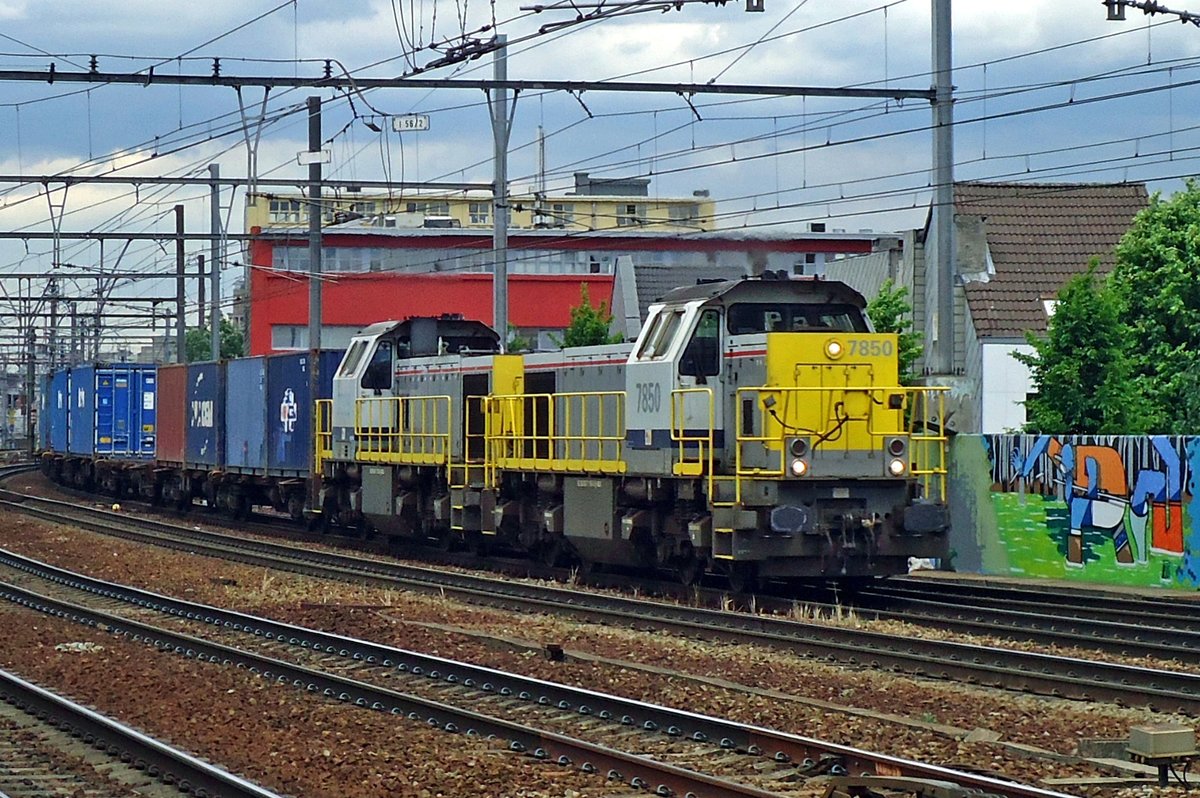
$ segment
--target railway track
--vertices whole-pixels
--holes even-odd
[[[874,599],[890,602],[911,600],[964,609],[991,607],[1029,613],[1051,613],[1057,618],[1079,621],[1100,621],[1200,635],[1200,601],[1169,597],[1142,597],[1118,595],[1084,586],[1070,591],[1055,587],[1003,585],[978,580],[956,581],[940,578],[910,578],[898,579],[870,587],[864,594]]]
[[[814,777],[823,785],[840,789],[897,789],[944,798],[965,797],[967,790],[1017,798],[1049,798],[1059,795],[1036,787],[907,760],[693,713],[393,648],[166,597],[86,577],[6,553],[0,561],[0,596],[23,606],[101,628],[184,656],[244,668],[266,679],[372,710],[399,715],[454,733],[500,736],[513,751],[622,781],[661,796],[740,796],[754,798],[811,790]]]
[[[444,571],[244,539],[121,514],[91,511],[66,502],[18,495],[16,508],[47,520],[74,524],[102,533],[270,568],[383,587],[415,590],[509,610],[566,615],[580,619],[743,644],[763,645],[832,661],[1062,697],[1110,702],[1200,716],[1200,675],[955,642],[886,634],[834,625],[804,622],[744,613],[716,611]]]
[[[187,754],[5,671],[0,671],[0,762],[0,796],[6,793],[14,798],[72,798],[79,795],[98,796],[162,798],[183,793],[200,798],[278,798],[276,794]]]
[[[1081,588],[1080,595],[1031,587],[1027,589],[985,585],[975,595],[975,583],[958,583],[945,580],[899,578],[856,592],[849,601],[827,600],[822,591],[798,604],[795,598],[763,593],[738,602],[744,606],[750,601],[756,610],[789,617],[798,610],[835,619],[850,609],[861,619],[891,620],[959,633],[1026,641],[1046,646],[1090,649],[1137,659],[1178,660],[1200,654],[1200,604],[1159,599],[1127,599]],[[577,580],[589,586],[628,591],[632,584],[645,595],[712,608],[728,608],[730,593],[720,588],[692,587],[628,575],[595,573]],[[265,537],[341,546],[370,554],[385,555],[397,553],[378,542],[306,532],[288,522],[242,522],[242,529]],[[506,575],[564,582],[572,577],[569,570],[547,566],[530,560],[492,560],[482,566]],[[443,564],[476,569],[482,567],[478,558],[439,552],[414,544],[405,547],[402,556],[436,565]],[[1089,603],[1094,595],[1100,599],[1095,607]],[[158,508],[143,505],[148,512],[159,512]],[[79,492],[80,497],[95,499],[92,495]]]

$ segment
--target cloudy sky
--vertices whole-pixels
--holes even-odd
[[[325,60],[357,77],[396,77],[426,67],[453,45],[503,32],[509,39],[511,78],[925,88],[930,84],[930,0],[764,0],[765,13],[746,13],[737,0],[722,6],[689,1],[679,10],[616,17],[540,32],[542,26],[573,21],[574,11],[528,12],[513,0],[359,0],[321,3],[272,0],[95,3],[78,0],[0,0],[0,69],[80,71],[95,54],[101,71],[207,74],[219,56],[223,75],[319,75]],[[706,188],[718,202],[719,226],[783,230],[822,220],[831,228],[893,230],[921,225],[929,202],[930,111],[921,101],[695,96],[693,110],[682,96],[592,92],[583,95],[522,93],[516,105],[510,172],[514,188],[523,191],[538,180],[537,129],[546,132],[545,180],[551,190],[568,188],[576,170],[607,176],[650,176],[654,195],[681,196]],[[1126,22],[1109,22],[1099,0],[964,0],[954,6],[957,178],[1036,181],[1143,181],[1169,194],[1196,170],[1199,29],[1165,17],[1148,18],[1133,10]],[[0,171],[6,175],[85,174],[202,175],[212,161],[228,176],[248,173],[236,92],[227,88],[3,82],[0,86]],[[305,146],[304,98],[316,92],[325,100],[324,128],[333,158],[326,175],[347,179],[490,181],[491,132],[481,91],[401,88],[363,92],[276,90],[270,93],[257,161],[259,176],[304,179],[294,155]],[[206,191],[199,187],[77,186],[48,195],[39,182],[0,184],[0,230],[50,230],[50,207],[63,208],[62,230],[173,230],[172,206],[186,203],[189,230],[207,231]],[[2,241],[0,273],[48,269],[53,259],[51,241]],[[174,255],[154,244],[134,244],[123,255],[121,269],[167,271]],[[424,77],[491,77],[491,55],[427,72]],[[429,113],[430,132],[390,133],[381,115]],[[96,265],[97,245],[63,241],[60,262]],[[260,89],[241,92],[248,110],[262,101]],[[8,297],[28,288],[10,279],[1,282]],[[144,282],[131,292],[162,294],[163,287]],[[232,228],[240,231],[240,201],[233,197]],[[109,244],[105,264],[111,267],[118,247]]]

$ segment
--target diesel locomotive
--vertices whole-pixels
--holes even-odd
[[[708,571],[723,573],[740,590],[764,579],[855,579],[904,573],[909,557],[938,558],[947,555],[946,448],[943,390],[899,384],[897,335],[872,332],[862,295],[838,281],[782,278],[707,283],[676,289],[652,306],[636,342],[524,354],[500,354],[497,334],[482,323],[455,318],[424,318],[374,324],[355,336],[333,376],[332,398],[317,400],[316,458],[323,520],[391,535],[431,538],[480,550],[519,550],[553,563],[573,561],[581,567],[634,566],[674,573],[689,583]]]

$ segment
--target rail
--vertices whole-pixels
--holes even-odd
[[[617,474],[626,472],[626,463],[623,456],[626,433],[624,416],[626,395],[624,391],[498,395],[485,397],[487,460],[491,468],[564,473]]]
[[[356,400],[355,419],[356,460],[364,462],[415,465],[444,465],[449,462],[450,440],[451,398],[447,395],[420,396],[367,397]]]
[[[146,772],[155,774],[159,783],[179,785],[181,791],[197,795],[217,795],[232,798],[279,798],[276,793],[252,783],[81,705],[72,702],[6,671],[0,671],[0,699],[79,737],[125,761],[136,763]]]
[[[166,615],[188,617],[221,628],[233,628],[257,638],[326,653],[350,662],[367,663],[427,677],[440,683],[491,683],[490,690],[539,707],[556,706],[561,710],[591,716],[650,732],[697,742],[722,740],[721,745],[777,762],[810,763],[833,757],[825,765],[837,765],[840,772],[930,780],[944,788],[948,783],[987,794],[1017,798],[1066,798],[1062,794],[1029,785],[906,759],[720,718],[419,653],[163,596],[81,575],[6,552],[0,552],[4,564],[53,582]],[[102,625],[117,634],[139,637],[168,651],[233,663],[273,680],[338,697],[347,703],[426,720],[427,724],[451,731],[470,729],[522,744],[512,751],[546,750],[545,759],[558,759],[548,743],[571,747],[563,764],[604,761],[594,758],[602,752],[595,745],[375,685],[326,670],[313,669],[243,648],[188,636],[141,619],[128,618],[97,607],[84,606],[10,585],[0,587],[0,598],[18,601],[31,609],[72,618],[78,622]],[[654,767],[642,777],[661,778],[666,772],[641,755],[604,749],[604,753],[621,757],[620,772],[627,778],[641,772],[625,768]],[[675,781],[671,790],[655,789],[657,795],[684,795],[698,785]],[[551,605],[560,611],[575,605],[560,598]],[[727,795],[732,793],[705,789],[696,794]],[[695,612],[688,608],[670,608],[668,614]],[[465,575],[437,573],[453,582]],[[637,600],[619,599],[619,604],[647,604]],[[747,794],[767,796],[746,786]],[[934,790],[933,795],[961,795]],[[608,597],[590,597],[607,604]],[[688,776],[672,769],[672,776]]]

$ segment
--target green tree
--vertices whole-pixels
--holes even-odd
[[[1200,431],[1200,398],[1196,391],[1200,369],[1200,185],[1189,179],[1184,190],[1165,200],[1156,193],[1118,245],[1111,284],[1119,299],[1121,315],[1129,331],[1127,348],[1133,376],[1145,397],[1151,432],[1169,434],[1193,434]]]
[[[913,366],[923,353],[922,333],[913,331],[912,306],[908,299],[908,288],[904,286],[896,288],[892,279],[888,278],[881,286],[878,295],[867,304],[867,314],[877,332],[898,334],[899,375],[901,384],[911,384],[914,378]]]
[[[527,352],[532,351],[533,347],[532,339],[520,333],[511,323],[508,327],[508,338],[506,344],[506,351],[510,353]]]
[[[188,362],[197,362],[211,359],[211,340],[210,327],[190,328],[186,334],[186,358]],[[222,318],[220,325],[220,346],[222,359],[241,357],[245,354],[243,333],[240,328],[234,325],[227,319]]]
[[[624,337],[619,334],[610,332],[612,316],[605,302],[601,302],[598,307],[594,307],[591,302],[587,284],[583,283],[581,287],[581,303],[570,309],[570,323],[561,339],[555,339],[563,347],[577,347],[621,342]]]
[[[1025,403],[1027,414],[1026,431],[1048,434],[1137,434],[1145,431],[1144,405],[1132,376],[1127,355],[1129,333],[1121,319],[1119,298],[1097,274],[1099,260],[1093,259],[1087,272],[1071,278],[1058,293],[1056,306],[1044,337],[1028,331],[1026,338],[1035,351],[1031,354],[1014,353],[1015,358],[1030,368],[1037,393]]]

